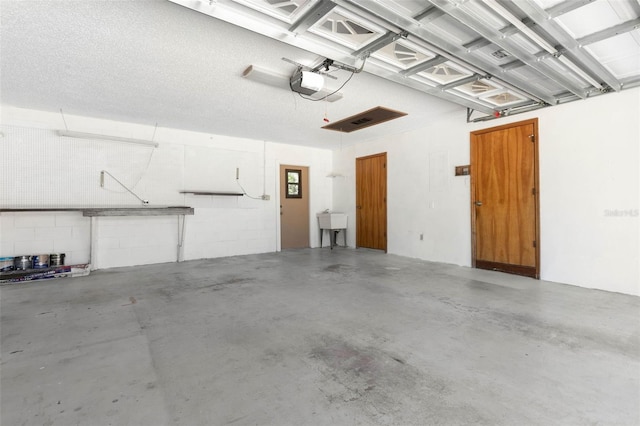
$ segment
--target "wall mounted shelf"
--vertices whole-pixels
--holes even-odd
[[[210,196],[242,196],[245,194],[237,192],[214,191],[194,191],[182,190],[184,191],[179,191],[180,193],[185,194],[199,195]]]
[[[194,208],[186,206],[85,206],[50,206],[30,207],[26,206],[24,207],[0,208],[0,213],[33,212],[56,212],[60,211],[73,212],[81,212],[85,217],[108,216],[153,216],[176,215],[194,215]]]

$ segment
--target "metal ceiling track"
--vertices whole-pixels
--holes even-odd
[[[290,32],[302,33],[306,31],[314,24],[331,11],[337,5],[330,0],[320,0],[299,19],[288,28]]]
[[[514,57],[518,59],[543,75],[561,84],[565,88],[576,95],[582,98],[586,98],[587,94],[586,90],[568,79],[563,75],[546,64],[535,56],[527,52],[511,40],[498,30],[490,27],[474,17],[473,12],[468,9],[464,3],[460,5],[455,5],[445,0],[429,0],[431,3],[445,11],[447,14],[501,48],[511,53]]]
[[[536,25],[543,29],[563,46],[564,48],[560,54],[565,54],[568,50],[575,59],[575,62],[584,64],[588,70],[592,72],[598,80],[605,82],[612,90],[619,91],[621,88],[620,82],[603,66],[590,55],[582,49],[582,46],[557,23],[551,19],[550,15],[541,8],[532,0],[522,0],[516,4]],[[515,4],[509,4],[509,6],[515,6]]]
[[[402,29],[409,33],[408,40],[417,39],[429,49],[438,55],[461,65],[475,73],[490,76],[499,83],[534,100],[536,103],[553,105],[557,103],[557,98],[541,92],[526,82],[512,77],[498,66],[487,61],[473,57],[470,51],[462,46],[458,46],[452,43],[414,18],[409,18],[394,11],[377,2],[368,2],[364,3],[352,0],[334,0],[339,6],[356,13],[370,14]],[[404,75],[411,75],[412,71],[406,70]],[[441,10],[440,16],[445,15],[446,11]],[[432,9],[438,9],[434,4]],[[420,67],[416,72],[422,71]]]
[[[499,0],[426,0],[426,8],[410,17],[396,2],[380,0],[318,0],[302,4],[296,16],[292,11],[288,22],[274,12],[280,7],[296,8],[298,3],[249,0],[217,0],[213,2],[188,0],[169,0],[184,6],[292,45],[321,56],[355,66],[356,59],[367,59],[364,71],[468,108],[467,121],[482,121],[541,108],[640,85],[640,76],[618,78],[584,47],[640,28],[640,5],[634,0],[619,0],[636,16],[629,20],[576,39],[554,18],[570,14],[596,0],[567,0],[545,10],[534,0],[505,1]],[[352,49],[318,33],[329,14],[343,11],[386,31],[380,36]],[[425,49],[431,53],[430,57],[412,66],[394,67],[384,63],[376,53],[401,39]],[[491,89],[490,81],[495,83],[493,88],[516,94],[505,100],[488,100],[475,92],[465,97],[463,87],[480,80]],[[450,64],[461,67],[464,71],[459,77],[425,82],[425,75]],[[475,34],[475,38],[461,43],[445,29],[447,24],[466,35]],[[500,29],[491,24],[491,19],[505,23]],[[473,112],[485,113],[483,117],[472,119]],[[496,52],[488,51],[494,45]]]

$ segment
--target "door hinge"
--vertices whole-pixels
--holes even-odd
[[[534,239],[533,243],[533,247],[536,248],[537,247],[537,243]]]
[[[533,144],[535,141],[535,135],[533,134],[531,135],[529,135],[530,140]]]
[[[386,163],[383,163],[383,168],[386,168]]]

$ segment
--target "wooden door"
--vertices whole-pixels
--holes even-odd
[[[537,135],[537,119],[534,119],[471,133],[472,235],[473,265],[478,268],[496,270],[539,278],[539,233]]]
[[[387,194],[386,153],[356,158],[356,247],[360,247],[387,250],[387,217],[386,200]]]
[[[281,249],[302,248],[309,247],[310,232],[309,215],[309,178],[308,167],[298,166],[280,165],[280,197]]]

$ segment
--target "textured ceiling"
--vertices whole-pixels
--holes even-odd
[[[21,1],[1,0],[1,91],[2,104],[154,125],[288,143],[331,148],[418,128],[446,113],[467,109],[469,120],[486,120],[640,86],[640,0],[273,0]],[[288,89],[288,79],[300,66],[325,73],[325,94],[339,89],[342,98],[335,102],[311,102]],[[408,113],[402,118],[344,135],[320,129],[323,125],[380,106]],[[250,65],[272,72],[270,85],[251,80],[257,73],[243,77],[243,71]],[[328,68],[318,66],[325,58],[336,61]],[[361,66],[364,72],[350,73]]]
[[[241,76],[247,65],[256,64],[289,75],[295,71],[296,66],[283,61],[282,57],[305,63],[314,63],[318,56],[289,45],[187,9],[167,1],[67,1],[1,1],[1,100],[4,105],[58,112],[61,108],[65,115],[80,115],[219,134],[333,149],[352,143],[419,127],[443,114],[461,107],[366,73],[356,74],[342,90],[344,98],[336,102],[311,102],[290,91],[254,82]],[[321,129],[326,115],[331,122],[380,105],[405,112],[408,116],[347,135]],[[339,85],[351,74],[346,71],[336,71],[337,80],[330,80],[329,84]],[[68,119],[69,130],[74,130]]]

